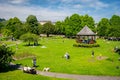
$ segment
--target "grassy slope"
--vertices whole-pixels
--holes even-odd
[[[41,76],[39,75],[35,75],[24,73],[23,72],[19,70],[14,70],[16,71],[11,71],[3,73],[0,73],[0,80],[65,80],[63,79],[53,78]]]
[[[35,54],[37,57],[37,63],[39,67],[36,68],[40,70],[41,70],[45,67],[50,67],[52,72],[70,73],[73,74],[80,74],[97,75],[105,75],[120,76],[120,69],[116,69],[116,66],[120,66],[120,61],[118,61],[119,55],[114,53],[113,50],[114,46],[119,45],[120,45],[120,42],[116,42],[100,40],[97,40],[98,44],[100,44],[100,47],[98,48],[77,48],[72,46],[75,42],[75,40],[68,39],[64,39],[64,41],[63,43],[63,39],[54,39],[48,38],[46,39],[42,39],[40,40],[40,44],[45,46],[48,48],[41,48],[41,46],[33,47],[32,46],[30,47],[23,46],[25,43],[18,44],[19,49],[17,51],[16,55],[18,55],[22,53]],[[24,59],[15,61],[15,63],[22,63],[20,64],[24,65],[32,66],[32,60],[31,58],[28,58]],[[66,60],[63,58],[61,57],[66,53],[64,52],[68,52],[70,54],[71,58],[70,60]],[[104,56],[111,58],[110,59],[110,60],[99,60],[97,58],[101,53],[103,57]],[[91,59],[91,51],[94,50],[95,54],[94,60],[92,57]],[[15,46],[12,46],[13,49],[16,50]],[[110,61],[111,60],[114,60],[112,61],[114,62]]]

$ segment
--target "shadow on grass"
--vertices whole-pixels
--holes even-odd
[[[26,44],[22,46],[42,46],[42,44],[36,44],[38,45],[30,44]]]
[[[35,68],[39,67],[39,65],[36,65]],[[34,66],[33,65],[33,67],[34,67]]]
[[[21,67],[22,64],[9,64],[8,66],[4,67],[0,67],[0,72],[5,72],[17,70]]]

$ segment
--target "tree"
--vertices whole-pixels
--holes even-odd
[[[50,33],[51,35],[54,31],[54,26],[50,21],[46,23],[45,23],[42,28],[43,34],[44,32],[47,36],[48,38]]]
[[[116,15],[113,15],[110,19],[110,24],[113,25],[120,25],[120,16]]]
[[[83,27],[86,25],[95,32],[95,22],[93,18],[87,14],[83,16],[81,16],[82,21],[81,24],[82,28]]]
[[[108,29],[108,36],[113,37],[120,37],[120,16],[114,15],[110,18],[110,27]]]
[[[28,42],[28,46],[32,45],[29,43],[34,42],[35,47],[37,44],[38,46],[38,41],[39,37],[35,34],[31,33],[28,33],[24,34],[19,38],[25,42]]]
[[[81,28],[81,20],[79,15],[77,14],[73,14],[72,16],[68,17],[67,16],[65,20],[64,21],[65,26],[64,24],[65,28],[65,35],[68,36],[75,36],[77,33],[77,31],[78,33]]]
[[[106,18],[102,18],[100,22],[98,24],[97,29],[97,33],[98,35],[103,37],[108,35],[108,33],[107,33],[109,26],[110,28],[109,20]]]
[[[63,30],[62,26],[62,22],[58,21],[55,23],[55,34],[62,34],[62,28]]]
[[[13,35],[12,34],[12,32],[8,29],[4,28],[3,30],[2,28],[2,34],[6,37]]]
[[[26,28],[29,30],[27,31],[35,34],[40,34],[40,27],[39,29],[40,25],[37,20],[36,16],[32,15],[29,15],[26,20]]]
[[[81,19],[79,15],[77,14],[72,14],[74,15],[70,16],[70,21],[69,22],[70,28],[68,29],[71,29],[72,33],[73,37],[74,36],[78,33],[82,26],[81,25]]]
[[[2,70],[6,69],[6,68],[13,59],[12,60],[12,55],[14,55],[14,53],[10,48],[5,45],[0,45],[0,70]]]
[[[2,29],[4,27],[3,23],[0,22],[0,34]]]
[[[95,32],[95,23],[94,23],[94,19],[92,17],[88,15],[84,15],[84,16],[78,15],[78,14],[73,14],[73,15],[71,15],[70,17],[66,17],[63,23],[63,21],[61,26],[63,26],[63,29],[65,29],[65,32],[64,32],[66,36],[71,37],[71,36],[75,36],[85,25],[89,26],[89,28],[91,28]],[[64,30],[63,31],[64,31]]]
[[[18,39],[23,33],[21,32],[23,31],[22,28],[23,30],[22,26],[22,22],[16,17],[12,18],[11,18],[7,21],[6,26],[5,28],[9,30],[10,30],[10,31],[12,35],[10,35]]]
[[[6,25],[6,22],[8,22],[4,19],[0,18],[0,33],[1,33],[3,29]]]
[[[6,21],[4,18],[0,18],[0,22]]]

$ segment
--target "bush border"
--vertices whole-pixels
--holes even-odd
[[[89,48],[96,47],[100,47],[100,45],[98,44],[82,44],[78,43],[80,44],[73,44],[74,47],[84,47]]]

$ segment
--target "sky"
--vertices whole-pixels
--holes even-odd
[[[30,15],[35,15],[37,17],[38,21],[42,21],[47,20],[47,21],[49,20],[53,22],[60,21],[64,20],[67,16],[71,16],[72,14],[76,13],[80,15],[83,15],[88,14],[88,15],[93,17],[95,21],[95,22],[99,22],[102,18],[106,18],[110,19],[112,16],[113,15],[119,15],[120,17],[120,0],[0,0],[0,18],[4,18],[8,20],[10,18],[17,17],[22,21],[26,21],[26,18]]]

